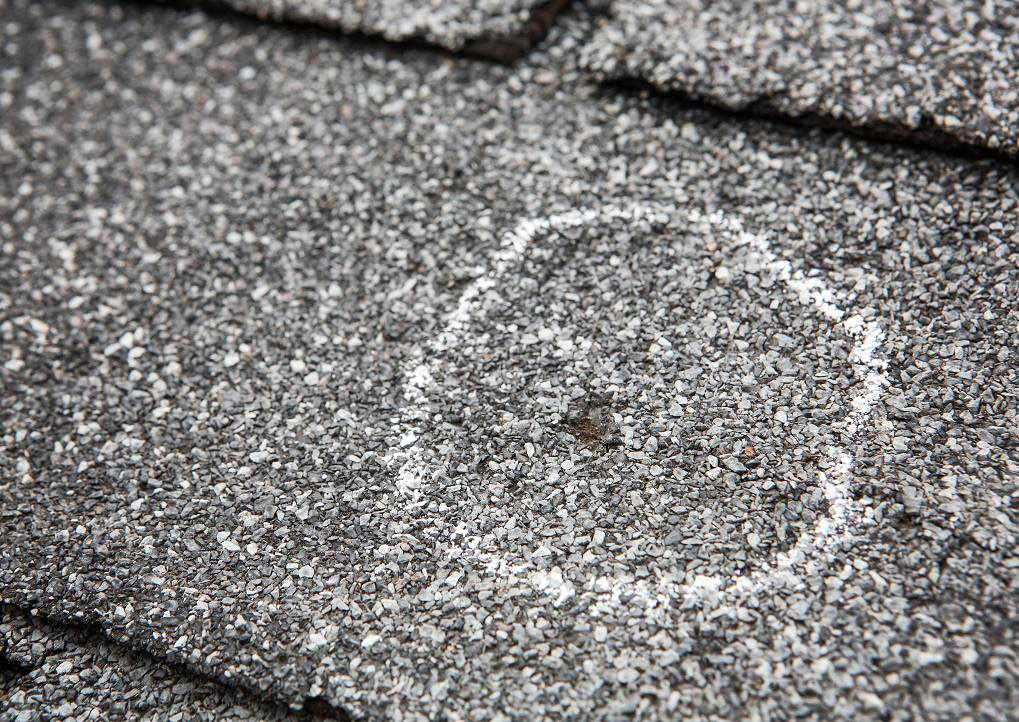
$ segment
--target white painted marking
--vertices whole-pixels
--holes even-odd
[[[393,424],[393,433],[401,439],[399,448],[391,450],[385,458],[387,465],[399,465],[396,485],[411,507],[423,507],[419,490],[440,471],[430,466],[419,443],[429,392],[434,386],[430,355],[461,345],[473,319],[481,312],[481,296],[497,287],[509,270],[517,265],[533,239],[546,232],[617,219],[664,221],[681,210],[672,205],[635,203],[576,210],[548,217],[523,220],[504,236],[500,247],[493,255],[489,272],[469,285],[448,317],[442,331],[423,348],[413,353],[406,365],[402,393],[407,404]],[[829,503],[829,515],[818,520],[812,530],[803,532],[794,547],[750,574],[726,577],[701,575],[684,582],[668,576],[653,580],[599,577],[585,585],[602,598],[593,611],[611,613],[619,608],[621,594],[643,597],[649,614],[660,617],[670,606],[717,608],[724,612],[730,601],[778,586],[798,586],[803,583],[797,569],[808,574],[832,562],[835,549],[852,541],[851,523],[859,511],[848,492],[854,458],[848,450],[833,445],[828,451],[830,471],[818,473],[819,487]],[[885,336],[880,324],[859,311],[850,316],[839,304],[837,295],[820,277],[809,277],[775,254],[765,237],[746,230],[739,219],[717,211],[709,215],[690,209],[686,217],[693,223],[707,223],[753,250],[764,268],[796,294],[801,304],[813,307],[854,342],[848,358],[857,377],[863,379],[863,391],[851,399],[852,412],[837,424],[850,434],[857,433],[873,409],[887,383],[885,361],[876,356]],[[526,583],[560,605],[578,592],[557,567],[542,570],[529,560],[513,561],[501,555],[477,551],[478,538],[447,549],[450,560],[464,555],[483,561],[489,572],[509,584]]]

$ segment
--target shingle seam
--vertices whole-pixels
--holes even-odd
[[[164,667],[176,675],[193,681],[210,683],[222,689],[226,694],[235,695],[248,703],[270,708],[273,712],[289,715],[294,718],[307,721],[330,720],[341,722],[353,722],[358,719],[343,708],[332,704],[319,697],[307,697],[298,703],[256,688],[242,680],[225,678],[212,667],[206,668],[171,659],[164,653],[152,651],[134,637],[122,637],[111,633],[98,623],[83,619],[71,619],[64,615],[6,600],[0,599],[0,625],[17,616],[31,620],[33,625],[43,625],[85,647],[95,647],[104,644],[147,663]],[[38,665],[11,652],[5,635],[0,634],[0,673],[10,673],[16,676],[27,674]]]
[[[817,113],[803,113],[791,115],[770,103],[768,97],[763,96],[739,109],[730,108],[710,100],[677,90],[665,90],[645,80],[634,77],[599,79],[600,85],[607,90],[627,94],[639,94],[666,99],[686,109],[698,108],[705,109],[727,118],[764,120],[790,128],[817,129],[848,134],[868,140],[925,151],[933,151],[943,155],[971,160],[991,160],[1019,166],[1019,148],[1013,155],[1005,150],[962,141],[957,137],[933,127],[918,129],[905,128],[891,123],[874,123],[862,124],[843,122]]]

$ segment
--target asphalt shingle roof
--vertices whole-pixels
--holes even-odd
[[[648,719],[805,716],[874,719],[1010,718],[1017,704],[1017,480],[1019,476],[1019,177],[1013,166],[689,107],[665,96],[595,86],[581,56],[599,18],[581,5],[559,18],[547,41],[512,68],[246,19],[132,3],[6,2],[0,62],[0,598],[20,689],[31,688],[23,640],[83,625],[123,646],[99,652],[95,635],[73,637],[82,654],[142,654],[134,664],[186,682],[193,673],[292,708],[365,719]],[[5,719],[44,713],[49,696],[23,692]],[[102,688],[115,700],[130,674]],[[63,678],[69,700],[84,683]]]

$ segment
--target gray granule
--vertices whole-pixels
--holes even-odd
[[[7,605],[89,625],[132,650],[297,708],[339,710],[364,719],[1012,719],[1016,708],[1019,433],[1019,177],[1013,168],[680,107],[666,98],[595,90],[576,59],[592,19],[577,7],[526,60],[510,68],[249,21],[137,4],[6,2],[0,24],[0,597]],[[45,699],[71,705],[85,685],[55,671]],[[153,717],[171,716],[173,696],[155,702]]]
[[[637,80],[732,110],[745,110],[859,129],[869,133],[947,146],[970,146],[1014,157],[1019,155],[1019,19],[1013,2],[963,2],[870,0],[809,2],[761,2],[685,0],[623,0],[612,5],[612,16],[584,49],[584,65],[604,78]]]

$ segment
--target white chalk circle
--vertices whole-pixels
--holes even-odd
[[[855,382],[853,396],[845,400],[848,413],[828,423],[846,437],[854,437],[865,428],[887,382],[885,374],[886,362],[877,355],[885,335],[880,323],[864,310],[849,307],[818,277],[808,277],[775,255],[764,237],[746,230],[738,218],[718,211],[709,214],[665,204],[634,203],[577,210],[542,218],[523,220],[503,236],[499,249],[492,255],[489,268],[464,290],[454,310],[446,317],[441,332],[411,356],[403,371],[403,405],[393,422],[392,431],[401,441],[385,458],[396,473],[396,484],[408,507],[425,508],[422,492],[441,474],[422,443],[427,426],[434,426],[426,411],[430,395],[436,393],[436,359],[473,342],[471,325],[486,313],[481,304],[486,293],[495,292],[526,257],[533,241],[544,234],[568,232],[610,222],[670,224],[678,218],[694,225],[705,226],[753,259],[755,266],[791,291],[797,301],[831,324],[832,329],[849,341],[848,363]],[[618,607],[620,595],[644,597],[650,616],[673,606],[717,607],[776,585],[797,586],[803,573],[810,573],[833,562],[834,552],[852,540],[851,528],[861,513],[848,490],[854,458],[852,450],[833,444],[825,452],[828,458],[817,473],[816,485],[827,502],[827,510],[787,548],[743,575],[666,574],[641,578],[604,575],[590,578],[579,591],[560,569],[541,563],[546,550],[538,544],[527,559],[508,559],[496,552],[480,550],[476,543],[446,550],[451,559],[461,555],[483,560],[488,573],[509,582],[527,585],[559,604],[581,592],[592,593],[599,600],[590,611],[597,613],[599,606],[607,613]],[[719,284],[731,281],[731,271],[723,264],[713,272]]]

